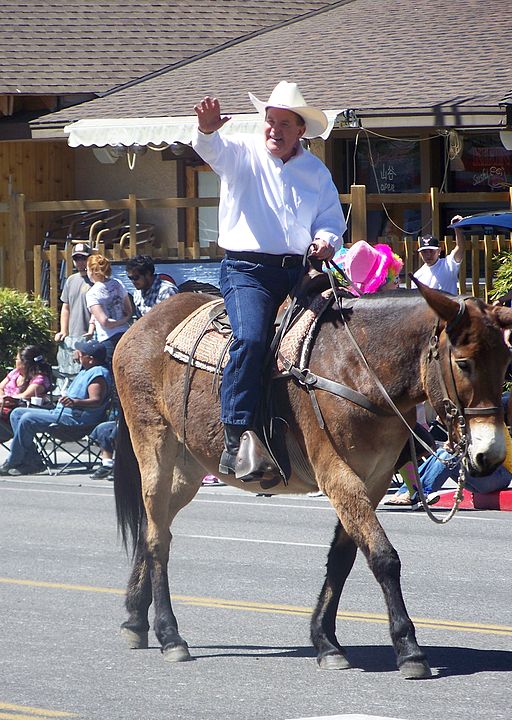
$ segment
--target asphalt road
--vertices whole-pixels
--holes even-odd
[[[189,644],[195,661],[174,666],[163,661],[152,635],[148,651],[129,651],[117,633],[124,616],[123,595],[130,565],[117,539],[111,484],[78,476],[0,481],[0,515],[1,561],[0,718],[77,718],[81,720],[213,720],[287,720],[354,715],[412,720],[509,720],[512,716],[512,512],[461,512],[445,527],[434,526],[422,513],[392,508],[379,510],[379,517],[402,559],[404,595],[421,644],[426,650],[435,676],[429,681],[404,681],[395,668],[381,592],[362,559],[358,559],[343,596],[338,625],[339,640],[347,647],[354,669],[343,671],[318,671],[309,641],[309,614],[322,583],[325,561],[335,522],[334,514],[325,498],[261,498],[222,487],[205,488],[176,521],[170,573],[180,631]]]

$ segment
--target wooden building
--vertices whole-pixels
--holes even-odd
[[[160,256],[194,258],[216,256],[216,179],[187,146],[194,122],[193,105],[205,94],[216,95],[232,118],[225,129],[259,133],[260,125],[246,91],[264,99],[281,79],[296,80],[309,103],[325,109],[331,122],[328,134],[310,147],[330,166],[350,223],[346,240],[415,237],[423,231],[444,236],[452,214],[511,208],[512,164],[512,85],[506,52],[512,9],[492,0],[484,6],[477,0],[397,0],[391,9],[379,0],[328,2],[257,2],[249,11],[245,2],[191,0],[179,20],[159,4],[103,2],[110,14],[101,21],[74,3],[67,13],[77,13],[78,31],[60,42],[72,55],[74,74],[67,73],[62,55],[41,65],[40,97],[46,97],[46,112],[18,113],[9,105],[15,86],[0,87],[6,117],[0,121],[0,267],[4,282],[31,289],[33,253],[55,213],[85,207],[126,207],[132,223],[150,222],[156,227]],[[57,2],[34,2],[35,20],[53,30],[58,24],[58,14],[43,13]],[[25,102],[34,102],[38,72],[32,63]],[[105,51],[104,20],[108,19],[110,44]],[[205,7],[212,33],[206,32]]]

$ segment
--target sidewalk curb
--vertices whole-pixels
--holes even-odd
[[[481,493],[473,493],[467,490],[463,490],[464,496],[459,506],[459,509],[478,510],[491,510],[512,511],[512,488],[483,494]],[[455,495],[455,491],[450,491],[441,493],[440,500],[434,504],[434,509],[441,508],[449,509],[453,506]]]

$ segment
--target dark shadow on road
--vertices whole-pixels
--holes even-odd
[[[512,672],[512,652],[500,650],[489,650],[459,647],[435,646],[422,646],[436,677],[443,677],[469,675],[485,672]],[[190,651],[199,653],[198,660],[217,657],[246,657],[303,658],[316,658],[316,653],[311,646],[295,647],[257,645],[190,645]],[[346,646],[346,653],[353,667],[368,672],[397,672],[394,652],[391,646],[357,646]]]

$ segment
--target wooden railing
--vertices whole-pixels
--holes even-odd
[[[480,237],[474,236],[467,240],[459,277],[459,293],[464,294],[469,293],[476,297],[481,297],[487,302],[492,289],[493,273],[493,258],[496,253],[506,250],[512,251],[512,242],[510,238],[489,236]],[[51,245],[46,251],[38,247],[34,248],[34,293],[41,295],[41,270],[44,262],[48,263],[48,273],[49,291],[47,299],[51,308],[58,314],[62,274],[66,278],[73,270],[73,266],[71,254],[73,246],[69,245],[64,251],[56,245]],[[392,248],[404,261],[403,273],[405,285],[410,288],[412,284],[408,274],[415,272],[421,263],[417,249],[416,240],[411,237],[400,239],[379,238],[378,241],[389,244]],[[106,248],[100,243],[97,250],[113,261],[121,261],[133,256],[133,252],[117,243],[111,248]],[[454,237],[446,236],[441,242],[441,246],[447,254],[454,248]],[[468,276],[468,267],[471,267],[471,272]],[[61,269],[64,261],[64,271]]]
[[[7,247],[0,249],[0,280],[21,290],[34,290],[37,294],[41,289],[41,263],[43,259],[50,263],[50,305],[57,308],[59,291],[58,268],[61,261],[66,261],[66,274],[71,273],[70,251],[52,247],[44,251],[39,246],[27,247],[26,213],[67,213],[77,211],[107,209],[127,209],[130,229],[129,242],[125,248],[114,247],[105,253],[113,259],[123,259],[137,254],[137,214],[139,209],[164,208],[168,209],[211,207],[218,205],[218,198],[138,198],[132,193],[126,199],[104,200],[27,201],[23,194],[12,193],[7,203],[0,203],[0,213],[7,213],[9,217],[9,238]],[[487,193],[440,193],[436,187],[425,193],[389,194],[367,194],[365,185],[352,185],[349,193],[340,195],[340,200],[344,207],[350,207],[350,237],[346,238],[347,244],[367,237],[367,211],[382,206],[415,206],[431,220],[431,233],[439,237],[442,205],[451,204],[452,208],[478,204],[484,210],[491,204],[499,204],[505,209],[512,209],[512,191]],[[492,257],[497,251],[511,248],[507,238],[473,237],[468,243],[461,271],[460,290],[486,297],[492,287]],[[213,243],[204,249],[196,239],[189,245],[185,239],[176,239],[168,254],[169,259],[198,260],[202,257],[217,257],[223,252]],[[406,273],[415,271],[418,261],[414,239],[410,237],[379,239],[389,243],[404,260]],[[34,264],[34,282],[29,284],[29,262]],[[444,241],[447,251],[453,246],[453,237],[445,237]],[[468,267],[471,269],[470,280],[466,280]]]

